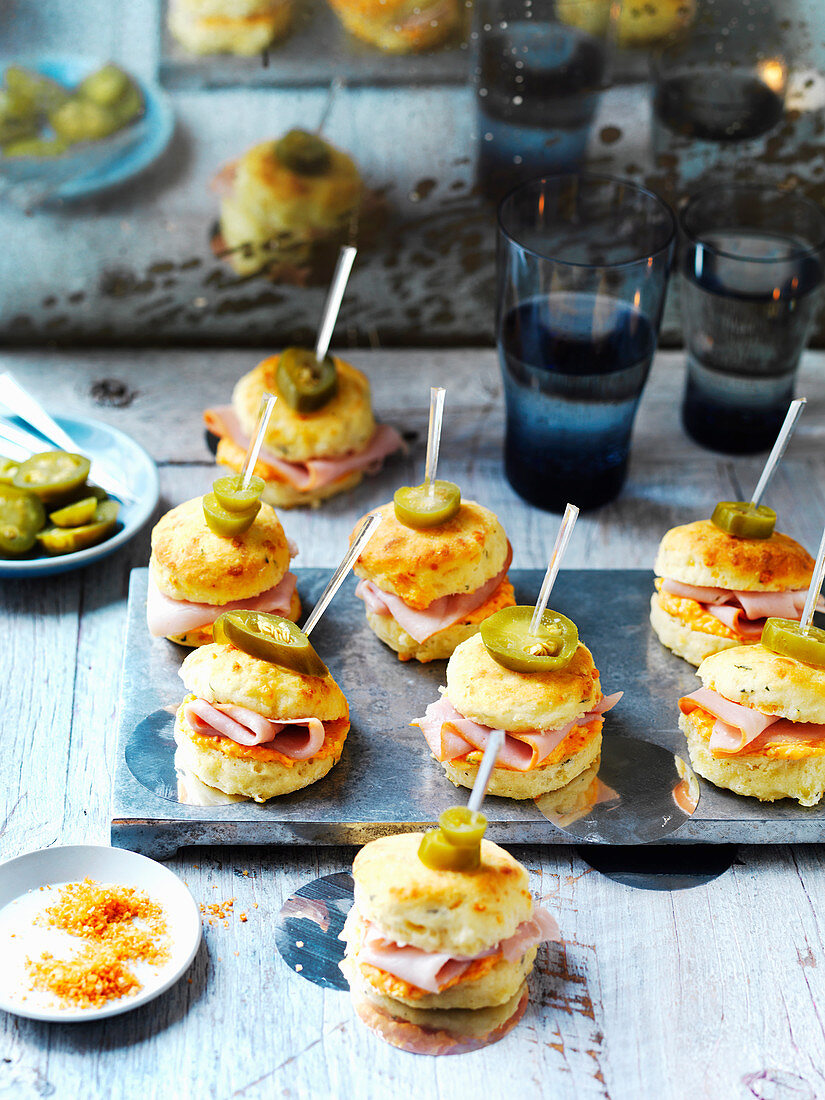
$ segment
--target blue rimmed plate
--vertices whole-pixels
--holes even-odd
[[[156,84],[130,74],[139,86],[144,97],[145,113],[135,125],[135,141],[124,148],[113,149],[112,156],[96,164],[88,171],[64,181],[55,191],[53,197],[63,199],[81,198],[124,182],[150,165],[162,154],[171,139],[174,129],[174,115],[168,99]],[[87,76],[104,65],[108,61],[80,56],[48,56],[22,59],[13,63],[38,72],[67,86],[74,87]]]
[[[54,416],[58,424],[76,441],[79,451],[117,472],[135,498],[133,502],[121,502],[119,528],[113,536],[94,547],[57,557],[42,557],[19,559],[0,559],[0,577],[27,577],[52,575],[72,570],[98,561],[112,553],[134,536],[154,513],[159,497],[159,479],[155,463],[146,451],[128,435],[103,423],[86,418]],[[41,450],[56,449],[45,441]],[[15,418],[7,418],[23,428],[23,423]]]

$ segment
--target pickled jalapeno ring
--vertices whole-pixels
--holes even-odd
[[[322,361],[317,360],[312,350],[296,347],[288,347],[280,356],[276,372],[276,383],[281,396],[292,409],[300,413],[311,413],[321,408],[336,395],[338,387],[338,377],[334,361],[328,356]]]
[[[38,533],[45,523],[45,512],[42,502],[34,493],[6,484],[0,484],[0,557],[15,557],[26,553],[34,546]]]
[[[458,485],[448,481],[437,480],[430,486],[425,483],[415,487],[406,486],[400,487],[394,494],[394,513],[400,523],[413,529],[425,529],[445,523],[458,512],[461,502],[461,494]]]
[[[91,523],[94,519],[98,508],[98,499],[94,496],[88,496],[65,506],[51,513],[49,517],[51,523],[60,528],[74,528]]]
[[[35,454],[22,463],[14,476],[13,483],[16,487],[32,491],[46,504],[61,503],[80,487],[84,486],[90,470],[90,460],[81,455],[63,451],[50,451]]]
[[[19,467],[19,463],[7,458],[0,458],[0,484],[12,484],[14,475]]]
[[[316,652],[306,634],[294,623],[280,616],[262,612],[239,610],[222,613],[213,625],[213,640],[219,644],[231,644],[251,656],[304,675],[322,677],[328,675],[328,669]]]
[[[38,543],[45,552],[52,556],[57,556],[83,550],[100,543],[112,533],[116,524],[120,505],[112,499],[98,503],[92,522],[79,526],[61,528],[56,526],[47,527],[36,536]]]
[[[251,477],[247,486],[242,488],[242,475],[229,475],[216,479],[213,483],[212,490],[219,504],[225,509],[234,513],[247,511],[258,503],[265,487],[265,483],[263,479],[255,475]]]
[[[487,820],[484,814],[477,811],[473,811],[466,807],[456,806],[442,812],[439,818],[439,825],[442,833],[450,843],[456,847],[465,848],[479,847],[487,826]]]
[[[214,493],[208,493],[201,499],[205,522],[212,532],[221,537],[232,538],[237,537],[246,532],[252,525],[261,507],[259,500],[244,511],[231,511],[220,504]]]
[[[773,533],[776,521],[776,512],[764,505],[755,505],[751,502],[743,501],[725,501],[717,503],[710,521],[724,532],[737,537],[753,539],[769,539]]]
[[[275,155],[284,167],[298,175],[313,176],[324,174],[330,166],[331,158],[329,146],[315,134],[299,129],[292,129],[275,143]]]
[[[483,621],[480,628],[481,638],[489,655],[499,664],[512,671],[523,673],[547,672],[564,668],[570,661],[578,648],[578,629],[569,618],[547,608],[543,614],[537,631],[534,635],[530,629],[534,607],[525,605],[503,608]]]
[[[473,870],[480,865],[480,846],[472,847],[463,847],[452,845],[440,828],[427,831],[423,836],[418,849],[418,857],[424,865],[433,870],[441,870],[462,871]]]
[[[761,643],[764,647],[778,654],[818,668],[825,667],[825,630],[812,625],[805,630],[798,621],[779,618],[768,618],[762,632]]]

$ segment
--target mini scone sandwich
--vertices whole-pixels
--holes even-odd
[[[710,654],[741,645],[758,643],[767,617],[800,618],[814,563],[807,551],[789,536],[774,531],[775,513],[762,505],[755,509],[746,502],[723,502],[716,506],[712,520],[701,520],[673,528],[662,539],[655,562],[656,588],[651,600],[650,624],[663,645],[696,667]]]
[[[250,56],[260,52],[287,33],[292,19],[292,0],[169,0],[168,26],[171,33],[188,52],[199,55],[222,53]]]
[[[518,1022],[526,1007],[528,995],[526,979],[532,968],[540,942],[559,939],[558,925],[552,915],[532,901],[527,870],[505,850],[481,837],[486,823],[482,814],[456,807],[441,814],[441,827],[424,834],[415,832],[381,838],[362,847],[353,864],[354,902],[341,935],[347,946],[341,968],[347,978],[358,1016],[387,1042],[421,1054],[456,1053],[496,1041]]]
[[[795,620],[768,619],[761,643],[728,649],[705,658],[697,671],[704,687],[681,699],[679,726],[686,737],[691,761],[696,772],[717,786],[767,802],[790,796],[804,806],[817,805],[825,792],[825,632],[814,627],[803,633]]]
[[[428,706],[424,717],[412,722],[421,729],[432,753],[455,786],[473,787],[492,730],[501,729],[506,735],[490,779],[488,793],[518,799],[534,798],[566,786],[599,762],[604,714],[621,699],[621,691],[606,697],[602,693],[599,674],[589,650],[579,640],[575,623],[554,611],[545,611],[535,636],[530,630],[533,607],[517,606],[503,609],[485,620],[479,633],[460,644],[448,662],[442,698]]]
[[[339,759],[350,726],[347,700],[304,634],[288,619],[263,613],[235,611],[223,614],[214,625],[215,641],[188,654],[179,671],[188,693],[178,709],[175,723],[176,763],[205,784],[231,795],[241,795],[259,802],[306,787],[324,777]]]
[[[212,188],[220,195],[220,236],[213,244],[238,275],[249,276],[265,269],[273,276],[294,273],[310,263],[316,245],[334,246],[349,240],[366,192],[354,159],[315,134],[294,128],[279,139],[257,144],[217,172]]]
[[[264,488],[261,479],[253,477],[247,490],[239,490],[237,478],[226,477],[215,481],[212,493],[182,503],[164,515],[152,530],[147,607],[147,620],[150,633],[193,648],[211,642],[213,623],[224,611],[239,609],[274,612],[296,621],[302,611],[294,574],[289,570],[290,560],[298,552],[287,538],[273,507],[258,500]]]
[[[429,507],[426,486],[405,487],[396,492],[394,501],[373,510],[382,516],[381,526],[355,564],[354,571],[361,579],[355,594],[365,602],[368,625],[381,640],[397,652],[399,659],[425,662],[449,657],[458,644],[477,632],[482,621],[498,609],[514,604],[514,591],[506,575],[512,559],[512,550],[500,521],[493,512],[472,500],[462,500],[457,485],[439,480],[435,484],[435,506]]]
[[[439,45],[462,23],[463,8],[459,0],[330,0],[330,5],[348,32],[386,52],[406,53],[429,49]]]
[[[231,405],[206,410],[204,417],[208,429],[218,437],[217,462],[233,471],[241,471],[263,394],[270,392],[281,398],[274,407],[254,472],[264,480],[263,500],[282,509],[303,505],[317,506],[321,501],[357,486],[366,473],[376,473],[385,457],[405,446],[399,433],[387,424],[376,424],[371,405],[369,381],[364,373],[338,357],[327,356],[319,363],[310,349],[288,348],[279,355],[270,356],[239,380],[233,392]]]

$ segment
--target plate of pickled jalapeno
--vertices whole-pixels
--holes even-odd
[[[158,474],[154,462],[140,445],[118,430],[98,422],[78,418],[58,417],[54,418],[77,443],[81,454],[45,448],[25,459],[4,458],[0,442],[0,577],[44,576],[75,569],[107,556],[137,533],[152,516],[159,498]],[[116,471],[134,495],[134,501],[122,502],[89,481],[90,461],[93,457]]]
[[[120,183],[148,166],[164,151],[175,126],[170,104],[159,88],[137,79],[116,64],[79,57],[45,58],[4,66],[0,87],[0,171],[14,183],[22,171],[24,180],[32,180],[32,172],[54,177],[54,185],[48,197],[75,198]]]

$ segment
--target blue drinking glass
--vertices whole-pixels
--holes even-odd
[[[591,175],[571,174],[534,179],[513,190],[499,205],[497,338],[506,402],[505,470],[511,485],[525,500],[549,511],[562,511],[568,501],[588,510],[614,500],[626,480],[632,424],[656,346],[675,239],[675,219],[668,205],[652,192],[620,179]]]
[[[728,185],[705,189],[692,198],[680,214],[680,292],[688,372],[682,408],[682,421],[689,435],[701,445],[724,453],[749,454],[771,448],[794,395],[795,374],[820,304],[825,266],[825,211],[804,197],[757,185]]]

